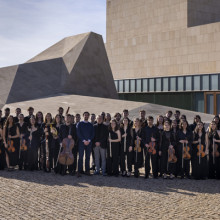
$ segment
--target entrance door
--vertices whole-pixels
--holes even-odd
[[[205,94],[205,113],[217,115],[218,114],[220,114],[220,92],[208,92],[206,93]]]

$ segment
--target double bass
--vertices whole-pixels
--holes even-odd
[[[72,165],[74,161],[74,157],[72,151],[72,150],[74,147],[75,142],[74,142],[73,138],[68,138],[68,137],[63,139],[62,144],[63,149],[61,153],[59,154],[59,158],[58,160],[60,164],[70,166],[68,165]],[[71,124],[69,130],[69,135],[71,135]]]

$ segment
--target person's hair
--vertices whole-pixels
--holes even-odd
[[[34,115],[32,115],[29,120],[30,121],[32,119],[36,120],[35,121],[34,127],[37,127],[36,124],[37,123],[36,118]],[[29,128],[31,128],[32,124],[31,126],[31,122],[29,125]]]
[[[172,114],[174,113],[170,110],[169,110],[166,112]]]
[[[10,108],[7,108],[3,111],[7,112],[5,111],[10,111]]]
[[[86,110],[83,114],[83,117],[86,113],[87,114],[90,116],[90,113],[87,111]]]
[[[179,110],[175,110],[175,114],[178,114],[176,113],[180,114],[180,111]]]
[[[156,126],[159,126],[159,118],[162,117],[163,119],[162,126],[164,123],[164,117],[161,115],[160,114],[157,118]]]
[[[115,112],[114,118],[118,117],[116,116],[119,115],[121,119],[121,115],[118,111],[116,114]]]
[[[39,118],[38,117],[39,112],[42,116],[42,123],[44,119],[43,114],[41,111],[38,111],[36,114],[36,120],[38,123]]]
[[[53,121],[53,119],[51,113],[47,113],[45,117],[45,123],[52,123]],[[51,119],[51,121],[49,122],[47,122],[47,115],[50,115]]]
[[[205,132],[204,125],[204,123],[202,122],[198,122],[194,130],[195,133],[198,134],[199,130],[198,124],[201,123],[203,125],[202,132]]]
[[[140,123],[139,124],[140,129],[142,127],[142,123],[140,118],[136,118],[132,121],[134,121],[133,126],[134,129],[135,127],[135,122],[136,120]]]
[[[146,113],[146,111],[142,109],[142,110],[139,111],[139,113],[143,112]]]
[[[148,115],[147,120],[154,120],[153,116],[149,116]]]
[[[75,116],[75,117],[80,116],[81,116],[78,112]]]
[[[163,127],[165,131],[165,124],[168,124],[170,127],[170,131],[171,129],[171,125],[169,121],[168,120],[164,122]]]
[[[124,114],[125,112],[128,113],[129,112],[128,109],[124,109],[123,112]]]
[[[60,110],[64,110],[64,108],[63,107],[59,107],[58,110],[59,111]]]
[[[12,125],[13,127],[15,123],[14,122],[14,117],[11,115],[9,115],[6,120],[4,126],[4,127],[8,128],[9,124],[9,118],[12,118]]]
[[[127,120],[128,122],[128,128],[130,126],[129,123],[129,122],[128,118],[123,118],[123,119],[120,124],[120,127],[123,128],[124,126],[124,120]]]
[[[29,107],[27,110],[27,111],[34,110],[34,108],[33,107]]]
[[[2,110],[0,108],[0,113],[2,113]]]
[[[111,126],[112,122],[115,122],[116,126],[115,127],[115,131],[119,130],[119,126],[116,120],[117,119],[112,119],[109,125],[109,130],[112,131],[112,127]]]
[[[18,117],[23,116],[24,118],[24,116],[21,112],[18,116]]]
[[[217,130],[217,125],[215,121],[212,121],[209,125],[208,132],[209,130],[209,133],[213,132]],[[213,131],[211,127],[212,127],[212,124],[215,124],[216,127],[214,131]]]
[[[58,116],[60,119],[60,124],[61,122],[61,116],[58,114],[57,114],[54,119],[54,124],[56,125],[57,124],[56,119]]]
[[[21,108],[16,108],[16,110],[21,110]]]
[[[110,118],[110,122],[111,120],[111,114],[109,113],[106,113],[105,116],[104,120],[106,123],[107,119],[107,115],[109,114]]]
[[[179,127],[180,130],[183,130],[183,123],[186,123],[187,125],[186,131],[187,130],[189,130],[189,125],[187,121],[188,120],[181,120]]]

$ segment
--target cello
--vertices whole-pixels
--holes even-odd
[[[62,144],[63,149],[59,156],[59,159],[58,160],[60,164],[65,165],[72,165],[74,161],[74,157],[72,151],[72,150],[74,147],[75,142],[74,142],[73,138],[68,138],[68,137],[63,139]],[[69,135],[71,135],[71,124],[69,130]]]

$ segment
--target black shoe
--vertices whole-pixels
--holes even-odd
[[[91,176],[91,175],[90,171],[87,171],[86,170],[85,175],[90,176]]]
[[[148,179],[149,177],[149,175],[145,175],[145,177],[143,178]]]
[[[187,179],[191,179],[191,176],[189,175],[186,176]]]

